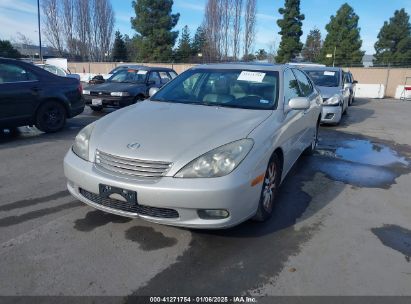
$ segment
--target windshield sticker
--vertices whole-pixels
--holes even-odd
[[[137,74],[142,75],[148,74],[147,73],[147,71],[143,70],[139,70],[137,73]]]
[[[260,103],[264,104],[268,104],[271,102],[268,100],[261,99],[260,102]]]
[[[239,81],[260,82],[258,83],[261,83],[262,82],[266,74],[266,73],[257,72],[247,71],[242,71],[237,79]]]
[[[328,71],[324,71],[324,75],[327,76],[335,76],[335,72]]]

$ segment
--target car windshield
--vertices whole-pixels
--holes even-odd
[[[143,70],[128,69],[124,69],[119,71],[113,75],[108,79],[109,82],[124,83],[144,83],[146,79],[147,71]]]
[[[305,70],[305,71],[311,78],[315,84],[315,85],[325,87],[338,87],[339,85],[340,73],[337,71],[317,70]]]
[[[205,69],[194,69],[186,72],[177,77],[155,95],[151,100],[165,102],[228,107],[252,109],[273,109],[277,106],[278,92],[278,72],[270,71],[225,70]]]

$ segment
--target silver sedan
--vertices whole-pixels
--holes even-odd
[[[260,221],[266,220],[271,216],[279,186],[289,170],[303,152],[311,152],[316,148],[318,130],[321,114],[321,96],[307,75],[296,67],[278,65],[229,64],[200,65],[183,73],[153,95],[150,99],[112,113],[83,129],[77,136],[74,144],[65,157],[64,166],[68,189],[76,198],[97,209],[124,216],[143,219],[163,224],[196,228],[224,228],[234,226],[251,218]]]

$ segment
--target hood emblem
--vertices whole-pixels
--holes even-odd
[[[135,150],[139,148],[140,146],[140,144],[136,142],[135,143],[131,143],[127,145],[127,148],[130,149]]]

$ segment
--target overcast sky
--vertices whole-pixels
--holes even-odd
[[[363,49],[368,54],[374,54],[374,45],[379,31],[384,22],[390,18],[396,9],[404,8],[411,15],[411,0],[301,0],[301,9],[305,16],[303,23],[303,43],[309,30],[315,27],[319,28],[325,37],[325,26],[329,21],[331,15],[336,13],[337,9],[345,2],[349,3],[360,17],[361,36],[363,40]],[[0,39],[15,39],[19,31],[37,43],[38,39],[37,26],[37,0],[0,0]],[[257,15],[257,31],[255,49],[267,48],[274,43],[278,46],[280,40],[279,31],[276,21],[280,16],[277,10],[284,4],[284,0],[257,0],[258,4]],[[201,23],[203,18],[205,0],[174,0],[174,11],[181,14],[177,29],[181,29],[184,25],[188,25],[192,34]],[[115,29],[132,36],[133,32],[130,25],[130,17],[134,15],[130,0],[117,0],[112,2],[116,16],[116,24]]]

